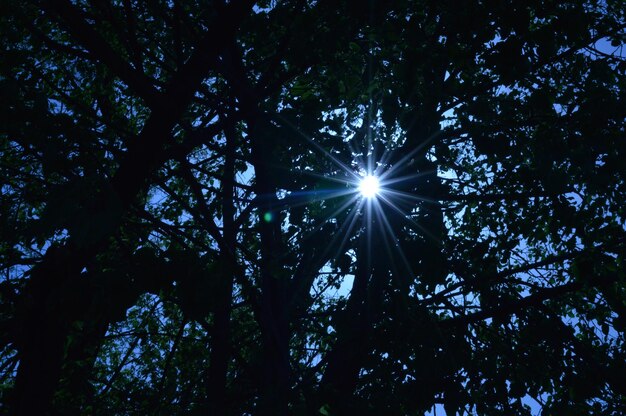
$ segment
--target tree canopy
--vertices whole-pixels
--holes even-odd
[[[0,123],[0,414],[33,415],[201,415],[420,415],[442,407],[447,415],[626,414],[626,203],[626,7],[623,0],[446,0],[258,0],[171,1],[5,0],[1,4]],[[359,194],[359,181],[370,174],[379,178],[379,192],[366,196]]]

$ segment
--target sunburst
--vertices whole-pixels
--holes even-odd
[[[288,210],[292,207],[324,202],[337,198],[344,198],[340,203],[336,204],[317,221],[303,234],[295,234],[291,239],[307,240],[324,229],[325,224],[333,222],[339,225],[320,254],[320,259],[336,259],[348,250],[350,243],[356,236],[361,235],[366,242],[364,255],[366,259],[366,268],[369,270],[371,257],[381,255],[395,259],[389,265],[393,274],[405,273],[412,274],[412,268],[398,241],[398,224],[402,223],[414,232],[434,241],[439,240],[413,219],[411,206],[426,203],[437,203],[434,199],[410,191],[406,184],[415,181],[432,172],[406,173],[416,155],[437,137],[436,133],[410,151],[403,154],[400,158],[392,157],[393,150],[387,149],[380,155],[375,155],[368,133],[366,147],[357,149],[357,143],[350,140],[343,140],[354,158],[351,163],[335,155],[288,121],[276,114],[275,121],[289,128],[299,137],[305,140],[313,151],[334,166],[334,173],[316,172],[309,170],[302,170],[298,173],[345,185],[331,189],[304,190],[289,194],[295,198],[286,198],[283,208]],[[392,221],[387,216],[391,216],[396,219]],[[377,251],[380,247],[383,251]]]
[[[380,183],[378,177],[373,175],[367,175],[361,179],[359,185],[358,189],[361,195],[366,198],[373,198],[377,196],[380,191]]]

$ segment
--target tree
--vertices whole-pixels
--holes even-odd
[[[9,2],[0,16],[4,57],[0,66],[2,99],[1,300],[0,392],[5,414],[422,414],[441,404],[447,414],[529,414],[540,407],[544,414],[622,414],[626,409],[624,328],[626,324],[625,247],[625,73],[626,9],[621,1],[446,1],[406,0],[393,2],[311,1],[225,1]],[[367,174],[377,175],[382,189],[371,199],[358,194],[358,181]]]

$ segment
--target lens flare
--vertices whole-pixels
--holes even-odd
[[[380,184],[378,178],[371,175],[369,175],[364,177],[361,181],[359,186],[359,190],[362,196],[366,198],[371,198],[375,197],[378,193],[380,189]]]

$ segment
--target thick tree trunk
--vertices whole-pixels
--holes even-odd
[[[288,404],[290,381],[288,299],[289,280],[282,270],[277,258],[282,254],[281,233],[281,216],[276,195],[277,190],[271,172],[271,165],[269,161],[273,151],[272,139],[261,120],[257,119],[251,123],[252,156],[255,173],[255,192],[259,201],[258,210],[261,245],[260,277],[261,281],[261,328],[265,354],[265,361],[263,365],[263,389],[259,411],[262,415],[286,415],[288,411]]]
[[[222,183],[223,238],[220,250],[223,257],[223,263],[220,275],[219,292],[216,297],[217,302],[214,313],[214,321],[210,360],[208,387],[208,396],[209,406],[213,414],[225,415],[230,414],[228,405],[229,397],[227,393],[227,380],[228,368],[231,357],[231,323],[232,298],[234,275],[237,269],[235,213],[234,197],[235,163],[236,134],[233,124],[226,129],[226,148],[224,172]]]
[[[13,414],[24,415],[49,414],[52,400],[60,377],[63,360],[65,354],[64,347],[71,323],[81,312],[81,306],[72,303],[78,300],[76,295],[65,293],[80,280],[80,257],[65,248],[52,247],[45,255],[41,266],[34,269],[20,299],[16,310],[17,332],[15,342],[20,362],[14,387],[11,397]]]
[[[262,368],[263,379],[260,394],[258,413],[262,415],[286,415],[288,411],[290,384],[290,360],[289,341],[290,337],[289,316],[289,291],[291,282],[280,263],[279,258],[283,253],[280,204],[278,202],[275,169],[271,161],[276,150],[275,139],[272,135],[272,126],[268,121],[260,108],[261,102],[257,91],[247,78],[237,46],[233,44],[231,53],[225,59],[228,71],[225,75],[238,96],[247,124],[252,153],[251,156],[255,179],[254,184],[260,241],[260,282],[259,319],[265,359]]]
[[[383,226],[372,212],[367,213],[357,252],[357,267],[355,278],[346,310],[337,325],[337,340],[327,357],[327,366],[321,382],[321,395],[317,401],[316,406],[330,405],[331,414],[348,414],[358,411],[358,404],[354,402],[353,395],[358,383],[359,375],[367,357],[371,350],[372,338],[374,334],[374,328],[381,316],[384,297],[389,284],[389,270],[393,260],[384,249]]]

